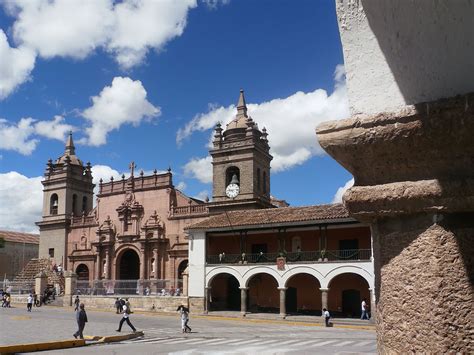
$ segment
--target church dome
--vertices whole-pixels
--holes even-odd
[[[65,151],[63,155],[57,159],[56,164],[64,164],[68,161],[69,164],[83,166],[83,164],[81,160],[75,155],[75,148],[72,137],[72,132],[70,132],[69,135],[67,142],[66,141]]]

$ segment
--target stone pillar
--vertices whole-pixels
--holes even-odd
[[[35,276],[35,291],[39,298],[41,294],[42,295],[46,287],[48,282],[48,277],[47,275],[44,271],[39,273]]]
[[[70,305],[68,306],[72,306],[72,298],[77,288],[77,276],[74,272],[68,271],[64,273],[65,281],[65,283],[64,300]]]
[[[153,250],[154,266],[153,264],[154,270],[154,276],[155,280],[159,280],[158,259],[158,247],[157,247]]]
[[[376,306],[375,293],[373,289],[371,288],[369,288],[370,298],[369,302],[370,306],[370,317],[371,321],[375,322],[376,318]]]
[[[472,136],[474,129],[474,94],[414,106],[396,113],[387,113],[326,123],[317,128],[320,145],[354,175],[356,183],[344,196],[345,205],[352,216],[363,222],[371,223],[374,250],[376,318],[379,352],[472,352],[474,341],[472,317],[473,302],[474,238],[474,147]]]
[[[208,314],[210,308],[211,298],[211,287],[206,287],[205,290],[204,310],[204,313],[207,314]]]
[[[242,316],[245,316],[247,312],[247,301],[248,287],[242,287],[240,288],[241,292],[241,312]]]
[[[328,305],[328,297],[329,289],[327,288],[320,288],[321,293],[321,297],[322,309],[325,308],[329,310]]]
[[[285,288],[278,288],[278,289],[280,292],[280,317],[285,318],[286,318],[286,292],[287,288],[283,287]]]
[[[110,258],[109,247],[106,247],[105,251],[106,253],[106,267],[105,278],[108,280],[110,280]]]
[[[188,291],[189,273],[189,268],[187,267],[183,272],[182,274],[183,278],[183,286],[182,295],[184,296],[188,296]]]
[[[101,278],[101,265],[100,250],[98,247],[96,253],[95,271],[95,280],[100,280]]]

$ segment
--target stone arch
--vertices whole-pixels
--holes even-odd
[[[322,288],[324,278],[323,274],[314,268],[313,268],[309,266],[298,266],[293,268],[292,268],[285,272],[282,276],[282,282],[283,286],[281,287],[287,287],[287,284],[290,278],[296,275],[301,274],[308,274],[314,277],[318,281]]]
[[[220,274],[225,273],[229,274],[235,277],[239,282],[240,287],[245,287],[244,284],[242,275],[236,270],[230,267],[219,267],[211,270],[207,273],[206,278],[206,287],[211,287],[212,279],[216,276]]]
[[[75,269],[75,273],[77,274],[77,280],[80,281],[89,281],[90,275],[89,269],[87,265],[82,263],[78,265],[77,265]]]
[[[273,268],[266,266],[262,266],[258,267],[252,268],[245,273],[244,272],[243,279],[243,287],[248,287],[248,283],[251,278],[257,274],[268,274],[273,277],[276,281],[278,285],[278,288],[283,288],[284,286],[281,275]]]
[[[255,313],[280,313],[280,294],[281,278],[276,271],[270,268],[260,267],[257,272],[249,272],[246,276],[247,300],[247,307],[250,312]]]
[[[53,193],[50,197],[50,203],[49,208],[50,206],[50,215],[56,215],[58,214],[59,202],[59,198],[57,194],[55,193]]]
[[[369,288],[374,289],[373,281],[375,276],[367,270],[363,268],[355,266],[348,265],[346,266],[341,266],[333,269],[325,275],[325,277],[321,285],[322,288],[328,288],[332,280],[336,277],[342,274],[356,274],[362,277],[366,281],[369,286]]]
[[[240,310],[240,281],[237,275],[221,270],[222,272],[217,273],[210,278],[208,284],[210,289],[209,309],[212,311],[221,311],[225,310],[235,311]],[[228,272],[231,269],[227,269]]]
[[[284,278],[286,291],[285,304],[287,313],[291,314],[320,315],[322,307],[321,286],[321,275],[317,276],[317,271],[309,267],[302,267],[287,273]]]
[[[139,279],[140,265],[142,261],[140,251],[135,246],[129,245],[125,245],[116,251],[116,255],[115,262],[116,280],[124,279],[123,274],[127,268],[126,274],[128,279]],[[128,259],[126,260],[123,259],[124,255]]]

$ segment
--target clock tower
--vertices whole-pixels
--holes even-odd
[[[227,210],[265,208],[274,207],[270,202],[270,163],[273,157],[270,155],[266,129],[259,130],[257,123],[248,115],[243,89],[241,90],[237,106],[237,115],[223,130],[220,123],[216,124],[213,147],[210,151],[213,168],[213,201],[209,204],[210,213],[217,213]]]

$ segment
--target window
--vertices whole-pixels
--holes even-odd
[[[52,194],[50,198],[50,214],[53,215],[57,215],[58,213],[58,195],[56,194]]]
[[[296,236],[292,238],[292,252],[300,252],[301,250],[301,238],[298,236]]]
[[[231,167],[229,167],[226,171],[226,182],[225,186],[228,186],[231,182],[234,175],[236,175],[237,178],[240,183],[240,172],[238,168],[234,166]]]
[[[87,198],[85,195],[82,200],[82,212],[87,212]]]
[[[77,215],[77,195],[75,194],[73,194],[72,205],[72,211],[73,215]]]
[[[49,257],[54,257],[54,248],[49,248],[48,253]]]

